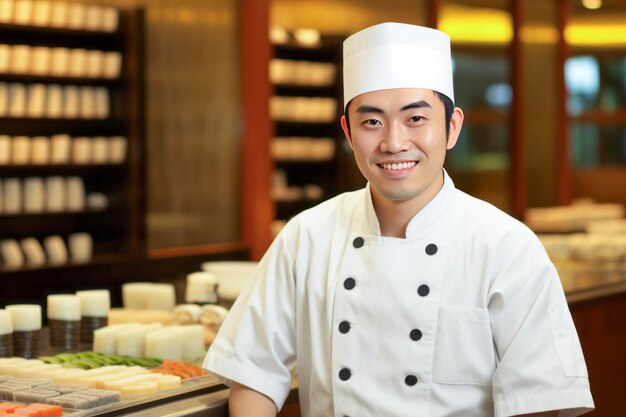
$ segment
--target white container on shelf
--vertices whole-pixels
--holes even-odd
[[[31,163],[34,165],[45,165],[50,163],[50,138],[41,136],[31,138]]]
[[[110,101],[109,92],[106,88],[102,87],[94,87],[94,101],[95,117],[99,119],[107,119],[110,115]]]
[[[42,326],[42,310],[40,305],[32,304],[14,304],[12,305],[8,305],[4,308],[11,313],[13,328],[14,332],[24,332],[41,330]]]
[[[51,212],[62,212],[66,210],[67,193],[65,179],[60,176],[52,176],[50,177],[46,177],[45,181],[46,185],[46,211]]]
[[[92,162],[92,140],[88,137],[75,137],[72,141],[72,163],[77,164],[88,164]]]
[[[72,85],[68,85],[63,87],[63,117],[72,119],[80,117],[80,92],[79,87]]]
[[[7,115],[9,110],[9,87],[8,83],[0,82],[0,117],[3,117]]]
[[[11,314],[10,312],[3,309],[0,309],[0,335],[5,335],[12,334],[13,332],[13,328]]]
[[[102,6],[96,5],[86,5],[85,16],[84,29],[91,31],[101,31],[103,24],[103,13]]]
[[[68,62],[69,62],[67,74],[71,77],[75,77],[79,78],[85,76],[87,65],[87,50],[80,48],[73,48],[75,49],[70,49],[69,54]]]
[[[94,119],[97,115],[95,93],[94,87],[85,86],[80,88],[80,117],[86,119]]]
[[[74,294],[54,294],[47,296],[47,316],[49,320],[72,321],[77,321],[81,319],[80,306],[80,299]]]
[[[91,159],[92,163],[97,164],[104,164],[108,162],[109,158],[110,142],[107,137],[94,137],[92,140],[92,154]]]
[[[63,28],[67,27],[68,23],[69,4],[67,2],[59,1],[54,0],[51,4],[50,17],[50,27]]]
[[[67,204],[66,207],[68,211],[76,212],[85,211],[85,189],[84,182],[82,178],[77,176],[74,176],[66,178]]]
[[[70,29],[79,30],[84,29],[85,22],[86,16],[86,6],[82,3],[71,3],[68,7],[67,27]]]
[[[128,144],[128,138],[121,136],[114,136],[110,138],[109,156],[108,161],[115,164],[123,163],[126,161]]]
[[[46,86],[43,84],[30,84],[27,89],[27,104],[26,115],[31,118],[41,118],[45,115],[46,109]]]
[[[101,27],[103,31],[108,32],[115,32],[118,30],[119,22],[119,12],[116,8],[112,7],[102,7],[102,14]]]
[[[248,261],[217,261],[202,263],[201,268],[204,271],[210,272],[215,276],[218,283],[218,296],[222,299],[229,301],[234,301],[237,297],[245,285],[249,282],[252,277],[254,272],[257,268],[258,262]]]
[[[65,47],[52,47],[50,53],[50,74],[54,76],[66,76],[69,70],[70,50]]]
[[[55,84],[51,84],[46,86],[46,107],[45,116],[49,118],[60,118],[63,116],[64,106],[63,87]]]
[[[10,71],[11,51],[11,46],[6,44],[0,44],[0,73],[7,73]]]
[[[26,136],[14,136],[11,141],[11,163],[14,165],[26,165],[30,163],[31,155],[31,139]]]
[[[108,198],[105,194],[97,192],[91,192],[86,195],[86,206],[91,210],[105,210],[108,206]]]
[[[174,284],[162,283],[154,283],[146,289],[146,299],[145,301],[147,309],[169,311],[173,310],[176,305],[176,296]]]
[[[80,299],[81,307],[81,315],[84,317],[94,317],[105,318],[107,317],[111,307],[111,295],[109,290],[104,289],[100,290],[84,290],[76,292],[76,296]]]
[[[4,178],[3,181],[3,185],[2,189],[3,193],[3,214],[19,214],[22,210],[22,187],[21,180],[17,178]]]
[[[108,51],[103,53],[103,65],[102,72],[104,77],[111,79],[119,78],[121,74],[122,66],[122,54],[117,51]]]
[[[24,84],[18,83],[10,83],[8,90],[8,115],[11,117],[23,117],[26,112],[26,88]]]
[[[147,290],[154,284],[149,282],[132,282],[130,283],[126,283],[122,285],[122,295],[123,307],[126,309],[146,309],[146,304]]]
[[[71,158],[71,144],[72,140],[70,136],[66,134],[59,134],[51,136],[51,143],[50,162],[53,164],[65,164],[70,162]]]
[[[87,233],[73,233],[68,236],[68,242],[70,257],[71,261],[75,263],[86,263],[91,261],[93,254],[93,240],[91,234]]]
[[[45,211],[46,206],[45,201],[45,187],[43,179],[40,177],[29,177],[24,179],[24,213],[40,213]]]
[[[1,241],[0,242],[0,252],[2,255],[3,263],[3,267],[7,269],[18,269],[23,267],[25,262],[24,255],[18,242],[14,239],[6,239]]]
[[[97,78],[102,77],[103,73],[104,63],[104,52],[100,50],[88,50],[86,53],[86,63],[85,76],[91,78]]]
[[[52,235],[45,238],[43,242],[46,255],[49,265],[62,265],[68,263],[68,256],[67,249],[66,245],[64,241],[60,236],[56,235]]]
[[[14,4],[14,0],[0,0],[0,23],[11,23],[13,19]]]
[[[30,73],[34,75],[47,75],[50,71],[51,51],[49,47],[41,46],[33,46],[31,49],[31,62]]]
[[[46,0],[38,0],[34,2],[33,8],[33,12],[32,23],[34,26],[45,27],[50,26],[51,22],[51,2]]]
[[[24,255],[25,255],[25,264],[30,267],[41,267],[45,265],[46,261],[45,253],[41,244],[38,240],[32,237],[20,239],[20,245]]]
[[[215,304],[218,300],[217,295],[217,287],[218,283],[217,279],[213,273],[204,271],[199,271],[188,274],[186,278],[185,299],[186,303],[211,303]]]
[[[31,45],[13,45],[11,48],[10,62],[9,67],[9,72],[13,73],[22,74],[28,74],[30,70],[31,60]]]
[[[10,164],[11,152],[11,137],[7,135],[0,135],[0,165],[6,165]]]
[[[19,25],[29,25],[32,23],[33,13],[33,0],[15,0],[14,3],[13,19],[13,23]]]

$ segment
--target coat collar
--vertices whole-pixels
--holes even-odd
[[[419,239],[432,232],[438,226],[452,206],[455,198],[455,186],[445,169],[443,170],[444,180],[443,187],[435,197],[421,210],[412,218],[407,227],[406,235],[408,240],[414,240]],[[380,236],[380,225],[374,209],[371,193],[371,184],[368,182],[365,188],[361,204],[362,208],[356,218],[360,224],[356,228],[360,233],[371,235]]]

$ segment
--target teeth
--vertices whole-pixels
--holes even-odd
[[[397,163],[391,164],[381,164],[382,167],[387,170],[399,170],[411,168],[417,164],[418,163],[414,161],[412,162]]]

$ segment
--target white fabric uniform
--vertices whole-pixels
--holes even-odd
[[[560,416],[577,416],[593,408],[584,358],[558,276],[538,239],[521,223],[488,204],[455,189],[451,180],[445,173],[445,185],[438,195],[409,222],[406,239],[381,237],[369,188],[341,195],[300,214],[287,224],[264,257],[250,285],[242,292],[222,326],[203,364],[225,382],[234,380],[267,395],[281,408],[290,389],[290,368],[297,366],[302,417],[350,416],[355,417],[405,417],[410,416],[501,417],[555,409],[566,409]]]

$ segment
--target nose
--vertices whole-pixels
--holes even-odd
[[[409,145],[409,141],[407,140],[406,133],[402,127],[398,123],[394,123],[387,126],[383,133],[384,136],[381,141],[380,145],[380,149],[382,152],[393,153],[397,153],[408,150]]]

